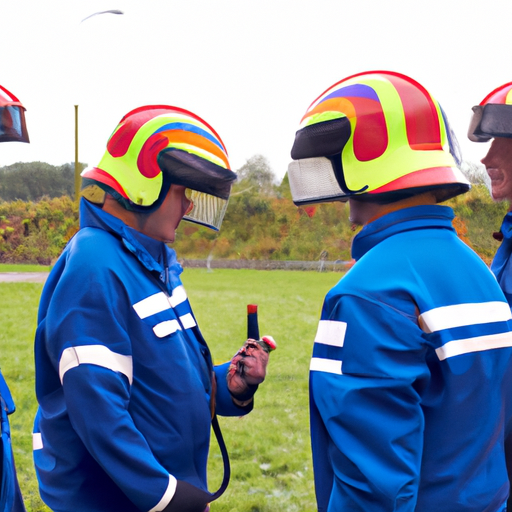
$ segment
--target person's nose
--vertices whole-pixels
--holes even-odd
[[[492,145],[489,149],[489,150],[487,153],[480,161],[486,168],[491,166],[493,156],[492,151]]]

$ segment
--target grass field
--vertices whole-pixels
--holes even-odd
[[[330,273],[283,271],[223,270],[186,269],[182,276],[200,327],[210,346],[216,363],[228,361],[246,338],[246,303],[259,303],[260,333],[273,335],[279,347],[271,356],[267,379],[257,392],[255,410],[244,418],[219,418],[231,459],[232,476],[230,485],[224,496],[212,505],[212,512],[314,512],[315,506],[309,436],[308,399],[308,371],[310,354],[324,295],[340,278],[340,274]],[[31,434],[36,405],[34,390],[33,340],[36,323],[37,308],[42,285],[30,283],[0,283],[0,366],[15,399],[17,410],[11,417],[15,455],[20,481],[28,512],[48,511],[39,498],[32,462]],[[210,490],[216,490],[222,477],[222,464],[216,444],[213,440],[209,466]],[[1,266],[0,271],[14,271]]]
[[[0,264],[0,272],[47,272],[52,268],[48,266],[37,265],[23,264]]]

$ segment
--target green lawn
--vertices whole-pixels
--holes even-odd
[[[246,303],[259,303],[260,333],[274,336],[279,348],[272,354],[265,383],[261,385],[256,396],[256,407],[250,415],[242,418],[219,418],[231,459],[232,476],[230,485],[224,496],[212,505],[212,512],[313,512],[315,508],[309,437],[308,398],[308,370],[313,341],[324,295],[342,276],[336,273],[280,271],[224,270],[186,269],[182,276],[201,329],[209,343],[216,364],[229,360],[246,338]],[[47,511],[38,494],[31,453],[31,429],[36,407],[34,392],[33,337],[36,324],[37,307],[42,285],[30,283],[0,283],[0,366],[15,399],[17,410],[11,417],[15,455],[20,481],[28,512]],[[222,463],[216,445],[213,441],[209,467],[210,490],[215,490],[221,482]]]
[[[0,264],[0,272],[50,272],[50,267],[48,266],[25,264]]]

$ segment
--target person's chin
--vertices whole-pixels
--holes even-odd
[[[491,183],[491,194],[494,201],[498,202],[508,200],[507,195],[503,189],[501,182],[500,184],[492,185]]]
[[[164,236],[152,237],[155,238],[157,240],[166,244],[170,244],[174,242],[175,240],[175,235],[171,235],[173,236]]]

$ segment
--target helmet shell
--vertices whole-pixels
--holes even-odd
[[[199,117],[191,112],[174,106],[158,105],[150,105],[135,109],[124,116],[109,139],[105,154],[97,166],[85,169],[81,175],[84,179],[83,188],[87,188],[92,182],[114,195],[128,210],[151,212],[158,207],[165,196],[171,183],[178,183],[187,186],[185,175],[195,176],[194,190],[201,190],[201,183],[208,189],[203,191],[226,200],[229,195],[231,184],[236,178],[236,174],[231,171],[225,146],[219,136],[212,127]],[[176,161],[181,161],[181,173],[176,170]],[[219,187],[219,181],[224,183],[224,187]]]
[[[474,142],[486,142],[496,137],[512,138],[512,81],[497,88],[487,95],[479,105],[473,107],[473,115],[471,119],[467,137]]]
[[[327,169],[325,161],[315,165],[307,159],[329,159],[339,189],[329,196],[324,194],[321,201],[304,197],[295,203],[320,202],[327,200],[345,200],[354,195],[374,196],[412,189],[424,190],[449,185],[461,190],[454,194],[463,192],[470,187],[457,166],[461,159],[458,144],[440,105],[421,84],[404,75],[388,71],[373,71],[353,75],[338,82],[326,90],[310,105],[302,119],[291,154],[292,158],[299,161],[299,165],[291,163],[290,180],[293,195],[293,174],[305,176],[308,166]],[[304,172],[296,170],[301,164],[304,160]]]

